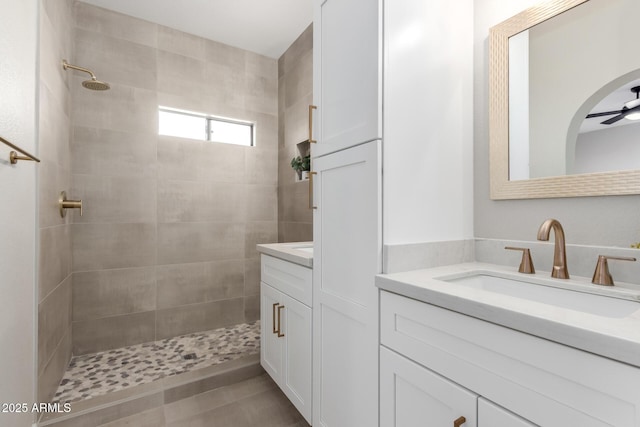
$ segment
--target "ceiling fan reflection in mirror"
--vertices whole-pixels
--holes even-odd
[[[640,120],[640,86],[635,86],[630,89],[636,96],[636,98],[630,101],[626,102],[621,110],[588,114],[585,118],[591,118],[615,115],[615,116],[602,122],[603,125],[610,125],[619,121],[625,118],[629,120]]]

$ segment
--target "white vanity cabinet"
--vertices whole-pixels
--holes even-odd
[[[584,427],[640,427],[640,369],[632,366],[418,301],[384,291],[381,295],[381,419],[384,426],[452,425],[459,413],[466,417],[468,409],[451,396],[465,392],[477,396],[477,421],[469,417],[463,427],[516,427],[537,425],[547,427],[579,426]],[[443,390],[433,392],[441,406],[438,410],[446,415],[447,423],[431,423],[430,414],[418,414],[404,424],[399,424],[401,408],[419,401],[427,407],[433,388],[427,388],[427,378]],[[422,423],[417,422],[419,416],[423,417]]]
[[[312,292],[311,287],[312,269],[266,255],[262,255],[261,260],[261,364],[265,370],[273,379],[306,420],[311,424],[312,410],[312,314],[311,308]]]
[[[380,4],[377,0],[314,0],[314,56],[313,60],[314,74],[314,103],[317,107],[314,113],[314,132],[318,145],[314,147],[315,155],[323,154],[377,139],[382,138],[381,36],[382,32]]]

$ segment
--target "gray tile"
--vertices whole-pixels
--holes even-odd
[[[54,355],[63,340],[65,335],[71,332],[71,315],[72,295],[71,291],[72,279],[70,275],[48,295],[38,306],[38,375],[42,374],[46,366]]]
[[[260,294],[256,295],[246,296],[244,299],[244,314],[245,322],[252,322],[260,319]]]
[[[207,63],[219,64],[227,66],[235,70],[239,73],[245,73],[245,57],[246,51],[235,47],[211,40],[205,40],[205,59]]]
[[[154,311],[140,313],[109,317],[84,321],[73,322],[73,354],[77,355],[91,353],[155,340],[155,313]]]
[[[98,427],[161,427],[165,426],[164,407],[158,407],[153,409],[133,415],[111,422],[104,424],[102,424]]]
[[[156,49],[151,47],[89,30],[76,29],[74,64],[92,70],[99,80],[107,82],[112,86],[123,85],[154,90],[157,84],[156,71]],[[78,75],[82,75],[86,80],[88,75],[73,71]]]
[[[41,228],[60,226],[71,223],[71,217],[64,218],[60,215],[59,206],[59,197],[61,190],[69,190],[71,187],[71,175],[69,171],[50,161],[43,159],[39,166],[39,224]]]
[[[256,248],[256,244],[273,243],[277,242],[277,221],[269,221],[267,222],[247,222],[245,227],[245,258],[259,258],[260,254]]]
[[[70,92],[62,82],[62,93],[57,96],[53,94],[48,86],[41,81],[40,83],[39,104],[39,124],[40,128],[39,137],[39,148],[38,157],[42,160],[49,161],[56,164],[65,169],[70,169],[70,125],[71,121],[69,115]]]
[[[282,242],[313,241],[313,224],[309,223],[281,222],[283,233],[282,238]]]
[[[245,66],[247,75],[252,75],[266,77],[272,79],[277,79],[277,69],[278,65],[277,60],[269,57],[252,52],[246,50],[245,57]]]
[[[247,220],[252,221],[277,221],[277,186],[271,185],[252,185],[247,185]]]
[[[224,144],[214,143],[162,136],[158,140],[158,177],[164,179],[240,183],[244,181],[245,151],[250,148]]]
[[[146,133],[157,135],[158,127],[158,108],[156,92],[148,89],[136,88],[119,84],[113,84],[110,90],[97,92],[85,89],[81,84],[85,77],[74,75],[70,81],[73,99],[72,108],[72,125],[102,129]]]
[[[155,267],[146,267],[144,268],[137,268],[79,272],[73,273],[73,321],[88,320],[111,316],[156,310],[156,276]]]
[[[78,126],[74,126],[73,131],[73,137],[71,145],[72,165],[72,173],[98,175],[155,177],[156,173],[157,153],[157,133],[126,132],[115,129],[100,129]]]
[[[211,82],[205,79],[205,65],[204,61],[186,56],[180,55],[165,51],[159,50],[157,53],[157,69],[158,77],[157,90],[161,92],[168,93],[180,94],[184,96],[200,96]]]
[[[158,310],[157,313],[157,335],[158,339],[162,339],[193,332],[219,328],[244,322],[243,309],[243,302],[242,298],[211,302]]]
[[[246,99],[247,95],[246,87],[247,81],[247,77],[244,71],[244,66],[240,68],[235,67],[231,64],[206,62],[204,72],[204,77],[207,81],[216,83],[208,85],[205,89],[204,94],[211,109],[211,113],[217,115],[228,115],[233,118],[240,119],[244,117],[238,117],[230,114],[229,108],[244,112],[247,107]]]
[[[279,74],[280,76],[289,72],[291,69],[305,54],[313,49],[313,24],[310,24],[291,45],[279,59]]]
[[[284,145],[295,145],[308,138],[309,126],[309,118],[308,111],[309,105],[313,104],[313,97],[311,92],[301,95],[293,104],[289,106],[283,111],[285,123],[284,134]],[[288,90],[288,85],[285,89]]]
[[[286,88],[285,93],[285,109],[297,103],[302,98],[313,92],[312,91],[313,75],[312,52],[310,50],[295,64],[289,72],[284,75],[285,84]]]
[[[72,332],[70,327],[64,335],[62,339],[47,363],[38,375],[37,396],[39,402],[50,402],[55,394],[61,379],[72,355]]]
[[[171,422],[190,417],[196,414],[208,411],[255,394],[274,390],[277,386],[266,373],[261,375],[233,384],[202,393],[170,403],[164,405],[166,421]]]
[[[246,182],[253,184],[266,184],[277,185],[278,175],[278,153],[277,149],[273,149],[258,147],[254,147],[246,152],[245,170]]]
[[[158,26],[158,49],[177,54],[201,60],[205,60],[205,39],[197,36],[164,26]]]
[[[73,271],[85,271],[116,268],[138,267],[154,265],[156,260],[156,225],[152,223],[146,224],[72,224],[73,260]]]
[[[174,307],[191,304],[236,298],[243,296],[244,263],[241,259],[201,263],[181,264],[157,266],[158,275],[157,302],[158,309]]]
[[[71,211],[74,223],[150,223],[156,221],[156,180],[152,178],[87,175],[74,174],[72,178],[73,182],[72,188],[68,193],[69,199],[81,199],[83,203],[83,214],[81,217],[78,210]]]
[[[250,111],[276,115],[278,111],[278,83],[275,74],[272,78],[253,75],[247,75],[245,83],[245,108]]]
[[[260,293],[261,267],[260,258],[254,258],[250,259],[245,259],[244,290],[244,296],[256,295]]]
[[[238,221],[244,218],[245,201],[244,186],[239,183],[212,183],[192,181],[160,180],[158,191],[158,222],[167,222]]]
[[[41,301],[56,287],[71,274],[72,268],[72,242],[70,230],[70,226],[65,225],[44,228],[40,230],[39,259],[39,301]]]
[[[153,47],[157,46],[157,25],[153,23],[129,16],[101,8],[82,2],[74,2],[75,12],[75,23],[78,28],[86,30],[93,31],[110,36]]]
[[[240,223],[229,223],[225,222],[207,223],[158,223],[158,243],[157,247],[159,264],[174,264],[232,259],[242,259],[244,255],[244,225]]]

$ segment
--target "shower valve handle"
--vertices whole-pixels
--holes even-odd
[[[84,215],[83,214],[83,207],[82,200],[71,200],[67,199],[66,191],[61,191],[59,198],[59,209],[61,217],[65,218],[66,214],[66,209],[80,209],[80,216]]]

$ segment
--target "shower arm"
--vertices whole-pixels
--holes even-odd
[[[63,60],[63,69],[67,71],[68,68],[73,69],[87,73],[91,75],[92,80],[97,81],[97,79],[93,72],[85,68],[77,66],[70,64],[65,60]]]

